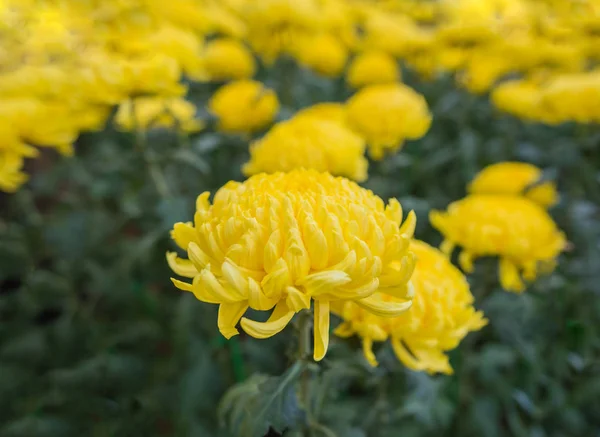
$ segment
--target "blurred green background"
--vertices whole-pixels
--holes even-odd
[[[50,152],[28,165],[33,179],[17,193],[0,197],[0,437],[100,436],[236,436],[219,420],[218,403],[227,389],[255,374],[282,375],[296,347],[293,326],[268,341],[240,335],[227,343],[217,332],[215,308],[173,288],[164,252],[174,249],[168,234],[174,222],[191,220],[196,195],[205,190],[214,191],[228,180],[243,180],[239,166],[248,159],[248,139],[225,136],[210,128],[188,139],[166,131],[151,131],[146,141],[108,128],[103,132],[83,135],[76,144],[76,157],[64,159]],[[558,183],[562,201],[550,212],[573,244],[551,276],[540,279],[521,296],[504,292],[497,285],[496,260],[479,260],[470,281],[477,305],[491,321],[482,331],[470,334],[451,355],[454,376],[432,376],[405,370],[385,345],[377,350],[381,366],[371,370],[353,341],[333,339],[320,374],[313,379],[314,410],[320,423],[339,437],[446,436],[600,436],[600,129],[570,124],[552,127],[526,123],[495,111],[486,99],[458,90],[449,78],[421,83],[405,71],[405,81],[425,95],[434,117],[432,128],[422,140],[407,143],[401,152],[371,165],[366,186],[384,198],[398,197],[406,211],[414,208],[418,217],[417,237],[436,245],[442,239],[428,224],[427,213],[464,196],[466,183],[485,165],[506,160],[523,160],[540,166]],[[321,101],[343,101],[350,93],[341,82],[323,79],[284,63],[262,81],[276,89],[283,103],[280,119],[302,107]],[[190,99],[201,108],[217,85],[191,86]],[[295,399],[284,400],[279,412],[295,414]],[[286,417],[266,435],[274,436],[294,417]],[[156,184],[167,183],[168,195],[160,195]]]

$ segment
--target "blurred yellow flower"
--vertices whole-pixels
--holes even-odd
[[[473,304],[474,300],[465,277],[440,251],[418,240],[412,240],[409,249],[415,254],[417,262],[411,280],[414,290],[413,305],[411,309],[394,318],[385,319],[369,313],[352,302],[337,302],[332,305],[332,311],[343,319],[343,323],[337,327],[333,333],[341,337],[348,337],[354,335],[361,337],[365,356],[371,365],[376,366],[377,362],[372,349],[374,341],[384,341],[390,338],[395,354],[404,365],[413,370],[451,374],[452,370],[446,352],[456,348],[462,339],[470,332],[479,330],[488,323],[481,312],[474,309]]]
[[[293,45],[292,51],[299,63],[307,67],[324,76],[333,77],[339,76],[345,67],[348,55],[348,49],[334,36],[327,33],[321,33],[297,39]]]
[[[394,317],[411,307],[409,280],[414,266],[414,255],[407,249],[417,220],[411,211],[403,225],[401,205],[393,198],[387,205],[371,192],[346,179],[310,170],[294,170],[288,173],[258,174],[241,183],[231,181],[217,191],[211,205],[208,191],[197,198],[194,223],[175,223],[172,235],[177,245],[187,252],[189,259],[181,259],[174,253],[166,254],[169,265],[177,275],[193,279],[192,284],[175,279],[171,280],[180,289],[193,292],[199,300],[219,305],[218,328],[227,339],[236,335],[238,321],[246,333],[257,338],[266,338],[281,332],[297,312],[310,308],[314,301],[314,359],[321,360],[327,351],[329,336],[329,311],[332,302],[349,300],[374,313],[386,317]],[[263,311],[273,310],[267,322],[258,322],[242,317],[248,308]],[[395,296],[395,302],[385,302],[381,296]]]
[[[195,118],[196,112],[195,106],[190,102],[182,98],[141,97],[121,102],[115,117],[115,121],[118,127],[124,130],[130,131],[139,130],[145,130],[153,128],[165,128],[174,127],[186,132],[195,132],[201,130],[204,126],[203,122]]]
[[[398,82],[401,78],[400,70],[396,59],[387,53],[378,51],[367,51],[356,56],[348,67],[346,78],[348,84],[354,88],[359,88],[366,85]]]
[[[230,38],[218,38],[207,43],[202,56],[204,66],[209,80],[221,81],[226,80],[251,78],[254,75],[256,68],[255,60],[250,51],[243,43],[238,40]]]
[[[528,281],[534,280],[538,275],[538,271],[552,271],[556,259],[567,243],[565,237],[545,210],[527,198],[505,195],[481,195],[475,194],[450,204],[446,212],[434,211],[430,213],[431,224],[442,233],[445,239],[441,247],[443,252],[450,255],[456,245],[463,246],[458,261],[464,271],[472,272],[474,258],[485,256],[498,256],[500,260],[499,276],[502,287],[509,291],[522,292],[525,288],[521,275]]]
[[[314,169],[320,172],[328,172],[337,176],[344,176],[360,182],[366,180],[368,163],[364,156],[365,146],[364,140],[349,129],[335,122],[308,117],[301,117],[278,123],[262,138],[251,145],[250,152],[251,157],[249,162],[244,165],[243,171],[246,176],[262,172],[272,173],[279,171],[285,172],[298,168]]]
[[[260,130],[272,122],[279,109],[279,101],[274,91],[264,86],[261,82],[250,80],[239,80],[227,84],[218,89],[209,101],[209,109],[218,119],[220,129],[227,132],[242,133],[249,133]]]
[[[346,124],[346,110],[344,104],[341,103],[325,102],[323,103],[319,103],[299,110],[294,116],[295,119],[306,118],[312,118],[334,122],[344,125]]]
[[[348,121],[349,125],[360,135],[364,137],[368,143],[370,156],[374,159],[381,159],[386,150],[394,152],[399,149],[405,139],[416,139],[422,137],[428,130],[431,122],[431,118],[425,98],[407,86],[399,84],[383,84],[366,86],[349,99],[346,105]]]
[[[487,166],[477,174],[468,187],[469,194],[494,194],[521,195],[530,199],[545,208],[553,206],[558,200],[558,194],[554,182],[548,182],[538,183],[543,175],[542,170],[531,164],[520,162],[502,162]]]

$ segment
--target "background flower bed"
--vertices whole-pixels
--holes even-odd
[[[229,180],[243,180],[241,165],[248,160],[248,141],[216,132],[211,126],[188,139],[168,131],[151,131],[146,140],[110,129],[81,136],[74,157],[65,159],[50,152],[29,164],[32,180],[15,194],[1,196],[0,245],[0,436],[113,436],[160,435],[226,436],[219,423],[218,402],[227,389],[257,372],[279,376],[286,370],[295,332],[292,327],[270,340],[256,340],[243,334],[227,343],[216,331],[216,307],[196,304],[194,296],[177,291],[168,280],[170,273],[163,254],[173,248],[168,235],[173,223],[192,217],[194,196],[207,189],[213,192]],[[383,198],[398,197],[406,211],[414,208],[419,219],[415,236],[436,245],[442,239],[425,220],[430,209],[441,209],[465,195],[465,187],[477,171],[494,161],[525,160],[546,169],[557,182],[563,199],[551,212],[572,243],[552,275],[539,280],[520,296],[499,289],[494,260],[479,260],[470,281],[477,305],[491,322],[482,331],[470,334],[451,355],[454,376],[430,376],[403,369],[386,349],[379,356],[381,367],[372,370],[348,342],[333,338],[316,395],[327,400],[327,408],[316,409],[317,418],[340,436],[518,435],[535,436],[597,435],[600,428],[600,362],[600,301],[598,297],[600,254],[600,132],[592,127],[568,124],[552,127],[527,123],[493,110],[486,99],[459,91],[448,77],[424,83],[405,71],[403,80],[425,96],[433,115],[433,126],[423,139],[409,142],[400,153],[370,164],[369,178],[363,185]],[[281,59],[269,75],[258,78],[276,90],[282,102],[279,119],[318,101],[342,101],[350,94],[339,80],[323,79]],[[193,85],[189,98],[201,109],[216,85]],[[281,405],[279,421],[294,419],[295,405]]]

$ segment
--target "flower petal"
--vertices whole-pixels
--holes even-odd
[[[235,302],[237,303],[225,304],[221,304],[219,307],[217,324],[220,332],[225,338],[229,339],[235,335],[239,334],[239,332],[235,327],[246,310],[247,310],[248,306],[247,302]]]
[[[328,300],[316,300],[314,306],[314,350],[313,357],[316,362],[322,360],[326,353],[329,341],[329,334],[330,316],[329,312],[330,304]]]

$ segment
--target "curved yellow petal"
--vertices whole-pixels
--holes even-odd
[[[417,218],[415,213],[413,212],[415,211],[410,211],[401,227],[400,228],[400,234],[407,236],[407,237],[411,238],[413,237],[416,226],[416,222]]]
[[[372,339],[368,337],[364,337],[362,343],[363,353],[366,359],[372,367],[376,367],[378,364],[375,355],[373,351],[373,341]]]
[[[280,302],[275,308],[270,318],[265,322],[257,322],[244,317],[241,321],[241,327],[245,332],[255,338],[260,339],[268,338],[282,331],[292,319],[295,313],[289,310],[284,302]]]
[[[313,357],[315,361],[319,361],[323,359],[327,351],[329,340],[329,336],[330,314],[329,315],[330,303],[326,300],[316,300],[314,306],[314,350]]]
[[[373,295],[366,298],[356,300],[355,303],[374,314],[383,317],[396,317],[408,309],[412,306],[412,301],[410,300],[399,302],[384,301],[379,297]]]
[[[178,275],[189,278],[193,278],[199,273],[193,263],[189,260],[183,259],[179,257],[175,252],[167,252],[166,257],[169,267]]]
[[[237,303],[225,304],[221,304],[219,307],[217,324],[220,332],[225,338],[229,339],[233,336],[239,334],[239,332],[235,327],[244,313],[248,308],[247,302],[235,302]]]

